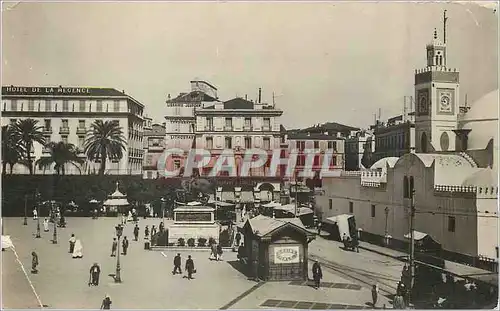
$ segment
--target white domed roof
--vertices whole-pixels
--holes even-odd
[[[499,89],[497,89],[488,93],[476,101],[472,104],[470,110],[464,116],[462,120],[465,122],[485,120],[498,119],[499,111]]]
[[[389,167],[393,168],[395,164],[398,160],[400,158],[396,157],[387,157],[379,160],[370,167],[370,169],[374,170],[375,169],[385,169],[386,167],[386,162],[389,166]]]

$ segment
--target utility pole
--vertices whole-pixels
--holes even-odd
[[[409,304],[410,304],[411,299],[413,291],[414,281],[415,276],[414,253],[414,228],[415,206],[415,190],[411,188],[411,193],[410,220],[410,250],[409,259],[410,265],[409,269],[410,273],[410,286],[409,290],[410,292],[408,300]]]

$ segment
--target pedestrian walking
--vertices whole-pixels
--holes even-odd
[[[372,301],[373,307],[377,307],[376,306],[378,299],[378,294],[379,292],[378,285],[373,285],[371,292],[372,294]]]
[[[188,255],[188,259],[186,260],[185,269],[186,270],[188,274],[187,278],[189,279],[187,280],[193,279],[192,274],[196,272],[194,265],[194,262],[190,255]]]
[[[159,231],[162,232],[164,231],[164,223],[162,222],[160,222],[159,227]]]
[[[222,258],[223,250],[221,245],[219,242],[216,247],[217,255],[216,257],[217,261],[222,260]]]
[[[127,255],[127,250],[129,246],[129,242],[126,236],[124,236],[124,239],[122,241],[123,255]]]
[[[215,260],[219,259],[218,258],[217,253],[217,244],[215,243],[214,242],[211,246],[211,253],[209,259],[211,259],[212,255]]]
[[[110,309],[112,302],[108,294],[106,294],[105,297],[102,302],[100,310],[101,309]]]
[[[323,276],[322,273],[322,271],[320,263],[317,261],[315,261],[314,265],[313,263],[312,271],[314,283],[314,287],[315,289],[319,289],[320,287],[320,282]]]
[[[241,239],[241,234],[238,232],[237,232],[235,237],[236,241],[236,246],[237,246],[239,247]]]
[[[89,286],[93,285],[94,286],[98,286],[99,284],[100,268],[98,264],[96,263],[95,263],[91,266],[90,271],[89,282]]]
[[[83,258],[83,246],[80,240],[78,238],[75,242],[75,244],[74,249],[72,254],[72,258],[76,259],[77,258]]]
[[[34,209],[33,210],[33,220],[39,219],[38,218],[38,213],[36,208]]]
[[[145,233],[145,239],[148,239],[149,237],[149,228],[147,224],[145,227],[144,235]]]
[[[32,254],[32,268],[31,273],[36,274],[38,273],[38,269],[37,268],[39,264],[39,261],[37,253],[33,251]]]
[[[69,253],[73,253],[75,245],[76,239],[74,234],[71,234],[71,236],[69,240]]]
[[[116,257],[116,253],[118,245],[117,239],[115,238],[113,238],[112,247],[111,253],[111,257]]]
[[[317,235],[320,236],[321,232],[322,225],[321,222],[318,222],[317,227]]]
[[[49,222],[47,218],[45,218],[43,222],[44,232],[49,232]]]
[[[155,226],[156,225],[152,225],[151,232],[151,237],[153,237],[157,232],[157,230]]]
[[[172,272],[172,273],[174,276],[177,272],[177,270],[179,274],[182,274],[181,265],[181,256],[179,252],[174,258],[173,265],[174,263],[174,268]]]
[[[137,241],[138,241],[139,231],[140,229],[137,223],[134,228],[134,240]]]

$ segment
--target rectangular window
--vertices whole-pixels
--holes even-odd
[[[61,141],[66,144],[68,143],[68,136],[66,135],[62,135],[61,137]]]
[[[297,142],[299,143],[299,151],[304,151],[305,149],[305,141],[301,141]]]
[[[248,149],[252,148],[251,143],[251,138],[249,137],[245,137],[245,148]]]
[[[404,176],[403,181],[403,197],[405,198],[409,198],[409,181],[407,176]]]
[[[264,149],[269,150],[270,148],[270,139],[268,138],[263,138],[263,145]]]
[[[28,111],[34,111],[35,108],[34,101],[30,99],[29,101],[28,99]]]
[[[329,210],[332,210],[333,208],[333,199],[329,199]]]
[[[244,127],[248,129],[252,128],[251,127],[251,118],[245,118],[244,123]]]
[[[314,149],[319,149],[319,141],[314,141],[313,144],[314,148],[313,146]]]
[[[318,166],[320,162],[320,157],[321,156],[318,155],[314,156],[313,164],[314,166]]]
[[[375,205],[371,205],[371,217],[375,217],[376,214],[375,209]]]
[[[46,100],[45,103],[45,111],[52,111],[52,102],[50,100]]]
[[[270,118],[264,118],[263,121],[263,125],[264,129],[269,130],[270,130]]]
[[[349,214],[353,214],[353,202],[349,202]]]
[[[207,137],[206,140],[206,148],[209,149],[213,149],[213,138],[211,137]]]
[[[63,100],[62,104],[62,108],[63,112],[65,112],[69,111],[69,105],[68,100]]]
[[[225,118],[225,127],[228,128],[232,128],[232,118]]]
[[[101,100],[97,100],[96,105],[96,111],[98,112],[102,112],[103,108],[103,104]]]
[[[81,112],[85,112],[86,105],[84,100],[80,100],[79,105],[79,111]]]
[[[83,136],[78,136],[78,146],[76,146],[80,149],[83,149],[84,147],[85,137]]]
[[[11,111],[17,111],[18,107],[17,102],[17,100],[12,100],[11,103]]]
[[[78,123],[78,128],[85,128],[85,120],[79,120]]]
[[[206,118],[207,130],[208,130],[212,131],[213,129],[213,118]]]
[[[49,119],[45,119],[44,122],[44,126],[45,130],[49,131],[51,128],[51,120]]]
[[[12,125],[16,124],[17,120],[18,119],[10,119],[10,124]]]
[[[225,148],[227,149],[231,149],[232,147],[232,138],[230,137],[226,137],[225,140]]]
[[[62,122],[62,127],[64,128],[68,128],[68,120],[67,119],[63,119]]]
[[[455,217],[453,216],[448,216],[448,231],[451,232],[455,232],[456,225],[455,221]]]
[[[120,110],[120,102],[118,101],[114,101],[113,104],[113,108],[114,112],[119,112]]]

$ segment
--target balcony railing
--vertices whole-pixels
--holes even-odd
[[[204,129],[206,130],[204,131],[213,131],[214,129],[214,127],[210,125],[206,125]]]
[[[252,131],[252,126],[250,125],[245,125],[243,128],[244,131]]]
[[[270,126],[262,126],[262,131],[270,131],[271,130]]]
[[[44,127],[42,131],[44,132],[42,133],[50,133],[51,135],[52,131],[52,127]]]
[[[231,126],[224,126],[224,131],[232,131],[233,129],[233,127]]]
[[[78,127],[76,131],[78,135],[79,134],[86,134],[87,130],[86,128],[82,127]]]
[[[62,134],[69,134],[70,130],[69,127],[60,127],[59,133]]]

